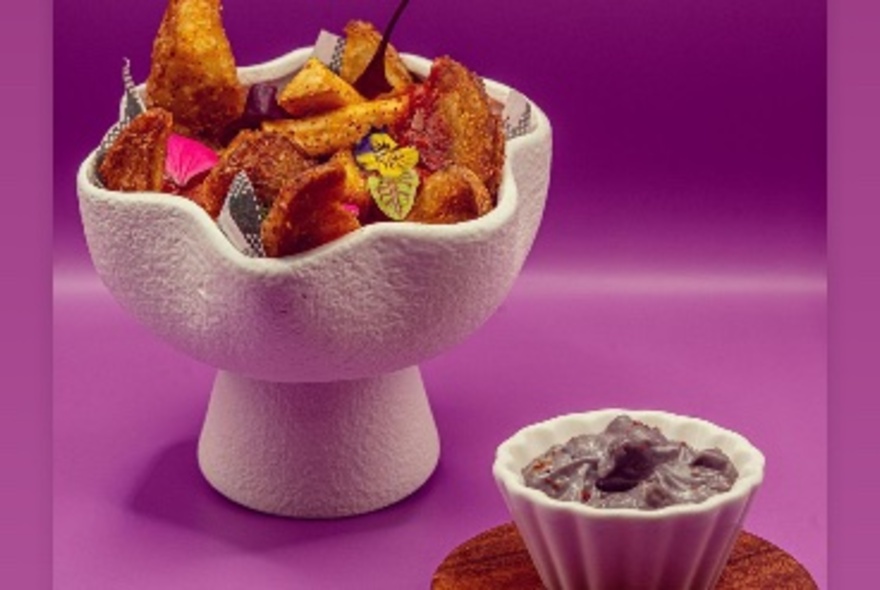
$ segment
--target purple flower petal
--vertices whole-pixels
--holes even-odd
[[[272,120],[285,118],[290,116],[277,103],[276,94],[278,89],[270,83],[256,83],[249,88],[246,104],[245,113],[246,118],[259,122],[266,120]]]
[[[277,88],[271,83],[254,83],[248,90],[245,109],[241,117],[226,128],[223,137],[223,142],[228,143],[241,131],[247,129],[259,129],[263,121],[283,119],[291,116],[276,103]]]

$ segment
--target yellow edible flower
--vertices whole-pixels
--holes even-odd
[[[414,147],[400,147],[387,133],[373,133],[369,138],[370,146],[372,151],[367,151],[357,155],[356,160],[365,170],[378,172],[382,177],[395,178],[415,167],[419,160],[419,153]]]

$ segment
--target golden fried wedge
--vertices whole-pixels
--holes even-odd
[[[501,118],[493,108],[482,80],[462,65],[447,56],[435,60],[427,83],[436,95],[436,109],[445,122],[451,136],[449,155],[451,162],[467,167],[477,174],[491,194],[495,195],[500,184],[504,159],[504,136]]]
[[[342,166],[345,173],[345,189],[347,196],[347,201],[357,206],[360,211],[364,213],[374,205],[373,201],[364,178],[351,150],[343,150],[336,153],[330,160],[331,163],[337,163]]]
[[[106,187],[111,190],[127,192],[138,191],[162,191],[168,138],[172,130],[172,115],[166,111],[158,108],[152,108],[137,116],[121,133],[106,152],[98,170],[99,175]]]
[[[235,62],[230,45],[222,25],[220,0],[170,0],[153,45],[151,68],[146,87],[148,105],[165,108],[174,115],[175,131],[217,145],[226,126],[242,115],[245,106],[246,90],[238,81]]]
[[[342,79],[316,58],[311,58],[281,91],[277,99],[278,104],[286,111],[295,117],[303,117],[322,113],[353,104],[361,103],[365,100],[349,83]]]
[[[493,199],[484,184],[474,172],[463,166],[453,165],[429,175],[421,187],[413,208],[407,217],[407,221],[434,224],[448,224],[462,222],[479,217],[489,212],[493,207]]]
[[[329,156],[337,151],[351,148],[373,127],[381,127],[393,124],[402,118],[407,109],[408,97],[398,96],[391,98],[355,104],[327,113],[302,119],[267,121],[262,124],[264,130],[282,133],[290,137],[299,148],[310,157]]]
[[[339,162],[329,162],[305,171],[284,187],[261,227],[261,237],[266,254],[271,257],[287,256],[303,252],[334,240],[361,227],[354,212],[345,206],[347,197],[345,171]]]
[[[348,23],[344,30],[346,40],[340,70],[340,75],[348,84],[353,84],[364,71],[376,52],[381,41],[381,35],[371,23],[354,20]],[[394,90],[402,90],[413,82],[412,78],[395,49],[389,44],[386,51],[385,58],[386,78]]]
[[[244,171],[253,185],[257,197],[265,205],[270,206],[278,196],[284,184],[302,172],[316,164],[298,150],[291,140],[281,134],[247,130],[239,133],[222,154],[220,160],[190,197],[215,218],[219,215],[231,183],[238,172]]]

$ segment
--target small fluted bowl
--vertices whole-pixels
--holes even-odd
[[[493,468],[494,477],[545,587],[552,590],[698,590],[713,588],[721,574],[753,498],[763,479],[765,460],[763,454],[742,436],[701,419],[662,412],[609,409],[563,416],[523,428],[498,447]],[[529,462],[555,444],[563,444],[573,436],[600,432],[621,413],[657,428],[670,440],[681,440],[696,448],[718,447],[728,455],[738,470],[739,476],[730,490],[713,496],[701,503],[676,505],[654,510],[596,508],[575,502],[559,501],[525,485],[521,471]]]

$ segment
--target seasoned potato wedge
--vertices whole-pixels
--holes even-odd
[[[391,98],[355,104],[331,112],[302,119],[267,121],[263,123],[263,129],[288,135],[301,150],[310,157],[329,156],[340,150],[348,149],[355,145],[373,127],[380,127],[393,124],[402,118],[407,109],[408,99],[405,95]]]
[[[309,169],[284,186],[261,227],[261,237],[266,254],[271,257],[287,256],[305,251],[334,240],[359,228],[360,224],[354,212],[347,207],[346,174],[340,162],[329,162]]]
[[[346,40],[340,70],[340,75],[348,84],[353,84],[364,71],[374,56],[381,41],[381,34],[371,23],[356,20],[348,22],[344,30]],[[385,56],[386,78],[394,90],[403,90],[413,82],[412,78],[394,47],[389,44]]]
[[[257,198],[268,207],[277,198],[283,185],[311,166],[316,165],[313,161],[303,155],[290,139],[280,134],[247,130],[239,133],[222,154],[220,160],[190,197],[215,218],[219,215],[231,184],[238,171],[244,171],[253,185]]]
[[[330,160],[330,162],[340,164],[345,172],[345,188],[347,195],[347,200],[358,207],[362,214],[361,219],[374,204],[371,196],[368,190],[366,182],[360,168],[357,163],[351,150],[343,150],[336,153]]]
[[[342,79],[316,58],[310,58],[303,67],[280,92],[277,99],[278,104],[286,111],[295,117],[303,117],[322,113],[353,104],[361,103],[365,100],[349,83]]]
[[[153,45],[151,68],[146,87],[148,106],[159,106],[171,112],[174,118],[175,131],[217,145],[225,127],[241,115],[245,107],[246,91],[238,80],[235,61],[222,24],[220,0],[170,0]]]
[[[493,108],[481,79],[462,65],[448,57],[441,57],[434,61],[428,83],[437,98],[436,108],[450,131],[452,140],[449,154],[451,162],[470,168],[482,180],[491,194],[495,194],[500,184],[504,159],[504,138],[501,118]]]
[[[137,116],[119,135],[105,154],[98,170],[99,176],[108,189],[118,191],[161,191],[163,186],[167,143],[172,130],[172,115],[161,108],[152,108]]]
[[[489,212],[493,207],[493,199],[484,184],[474,172],[464,166],[452,165],[429,176],[422,185],[413,208],[407,217],[407,221],[435,224],[444,224],[455,223],[477,218]]]
[[[410,94],[412,107],[405,116],[390,132],[401,144],[414,146],[420,151],[422,164],[432,172],[453,164],[463,165],[475,172],[493,196],[497,193],[502,174],[505,144],[501,117],[487,94],[482,80],[463,66],[446,56],[434,60],[429,77],[424,85],[414,87]]]

